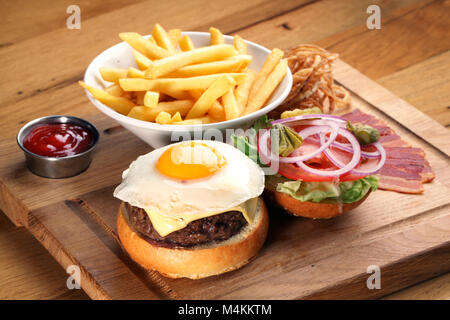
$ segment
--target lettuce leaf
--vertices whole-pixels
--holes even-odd
[[[300,201],[310,201],[314,202],[333,201],[338,201],[339,199],[344,203],[352,203],[358,201],[366,195],[369,190],[375,191],[378,186],[378,176],[368,176],[358,180],[343,182],[336,184],[332,182],[306,182],[298,180],[294,181],[286,179],[286,181],[277,183],[276,191],[285,193]]]

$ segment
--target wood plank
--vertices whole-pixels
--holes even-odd
[[[450,273],[446,274],[418,284],[401,291],[392,294],[383,298],[383,299],[388,300],[450,300]]]
[[[368,30],[365,23],[358,27],[335,34],[316,43],[332,51],[340,53],[340,58],[371,78],[376,79],[406,68],[450,49],[450,21],[447,16],[449,5],[447,1],[425,1],[396,17],[386,17],[384,5],[380,5],[382,12],[383,21],[379,30]],[[416,51],[412,48],[423,48]]]
[[[450,96],[450,74],[446,71],[450,69],[450,50],[444,53],[426,60],[422,62],[384,77],[377,79],[378,83],[396,95],[400,97],[429,116],[447,128],[450,127],[450,110],[449,106]],[[405,85],[405,79],[407,79],[407,85]]]
[[[74,4],[78,5],[81,10],[81,20],[82,24],[89,19],[96,16],[115,10],[120,9],[127,5],[142,1],[143,0],[119,0],[111,1],[105,6],[103,1],[91,1],[83,0],[75,2],[70,0],[59,0],[57,4],[51,0],[42,0],[38,1],[20,0],[12,1],[0,0],[0,17],[2,21],[0,28],[2,33],[2,37],[0,47],[9,46],[21,41],[58,29],[66,28],[66,19],[70,16],[66,12],[67,7]]]
[[[383,11],[382,18],[387,20],[396,19],[411,10],[422,6],[423,0],[389,1],[380,1],[360,0],[338,1],[326,0],[312,3],[306,6],[283,15],[257,24],[234,33],[238,33],[244,38],[256,42],[269,48],[276,47],[283,49],[288,49],[302,43],[319,43],[323,39],[333,38],[337,34],[344,33],[355,28],[362,27],[366,28],[366,20],[368,16],[366,12],[367,7],[372,4],[379,4]]]
[[[4,214],[0,211],[0,277],[2,285],[0,287],[0,300],[11,299],[88,299],[87,295],[81,290],[69,290],[66,285],[66,281],[69,275],[64,271],[46,250],[25,228],[16,228]]]
[[[117,244],[94,225],[85,219],[79,207],[74,203],[68,201],[39,209],[30,214],[29,229],[33,234],[65,269],[70,265],[78,265],[81,270],[81,285],[84,291],[93,299],[159,299],[165,296],[154,285],[143,283],[124,263],[119,257],[121,253],[121,249]]]
[[[335,62],[335,79],[355,94],[359,96],[386,114],[392,119],[400,123],[407,128],[413,133],[423,139],[448,156],[450,156],[450,132],[435,121],[428,117],[405,101],[397,97],[371,79],[365,77],[357,70],[340,60]]]
[[[185,2],[174,0],[168,1],[148,1],[129,6],[94,17],[84,22],[81,30],[68,30],[64,28],[49,32],[0,49],[0,59],[3,63],[0,69],[5,76],[0,79],[0,84],[2,91],[0,98],[2,105],[9,104],[53,88],[65,86],[81,79],[90,61],[98,54],[110,46],[119,42],[118,33],[131,30],[144,34],[150,34],[154,23],[158,22],[168,29],[177,27],[186,30],[207,31],[207,27],[214,25],[219,21],[219,26],[233,26],[233,28],[241,28],[267,18],[268,13],[274,16],[300,6],[309,1],[304,0],[286,1],[251,0],[247,1],[231,0],[214,1],[205,6],[203,0],[196,0]],[[39,51],[39,55],[33,55],[33,63],[30,63],[30,52]],[[146,17],[139,18],[144,12]],[[120,23],[111,23],[111,21],[120,21]],[[225,6],[229,10],[222,10]],[[89,48],[88,53],[85,48]]]

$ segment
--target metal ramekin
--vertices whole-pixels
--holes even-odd
[[[72,116],[53,115],[36,119],[29,122],[23,126],[17,135],[17,142],[19,146],[24,152],[27,166],[31,172],[37,175],[48,178],[64,178],[74,176],[82,172],[88,168],[91,162],[93,151],[99,139],[99,133],[95,126],[83,119]],[[63,157],[48,157],[39,155],[31,152],[23,146],[23,140],[33,128],[40,124],[54,124],[57,123],[71,123],[76,124],[90,131],[93,136],[92,144],[89,149],[79,154]]]

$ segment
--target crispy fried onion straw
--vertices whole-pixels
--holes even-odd
[[[344,109],[350,107],[350,93],[343,87],[334,83],[332,73],[332,62],[338,58],[338,54],[331,53],[322,48],[315,45],[306,44],[300,45],[288,51],[286,55],[291,70],[293,75],[293,85],[290,93],[282,105],[277,108],[277,112],[298,108],[302,109],[314,107],[319,107],[325,113],[331,113],[340,109]]]

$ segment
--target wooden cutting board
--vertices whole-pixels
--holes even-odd
[[[379,190],[371,195],[363,205],[346,215],[325,221],[296,218],[271,207],[269,236],[259,255],[249,264],[240,270],[201,280],[167,279],[155,272],[144,271],[123,252],[117,237],[115,224],[119,201],[112,196],[113,189],[121,180],[121,173],[138,155],[151,151],[150,147],[92,107],[80,115],[95,124],[101,133],[100,144],[91,167],[81,175],[67,179],[53,180],[35,176],[26,169],[23,156],[13,139],[4,148],[5,157],[0,159],[7,169],[0,174],[0,207],[16,225],[26,227],[47,249],[64,268],[75,263],[81,269],[81,286],[92,299],[254,299],[376,298],[450,270],[450,160],[450,133],[439,124],[343,62],[337,60],[334,74],[337,81],[351,91],[353,106],[383,119],[408,142],[423,149],[436,174],[436,180],[426,185],[423,195],[409,195]],[[369,276],[366,269],[371,265],[378,265],[381,271],[381,289],[368,290],[366,283]]]

